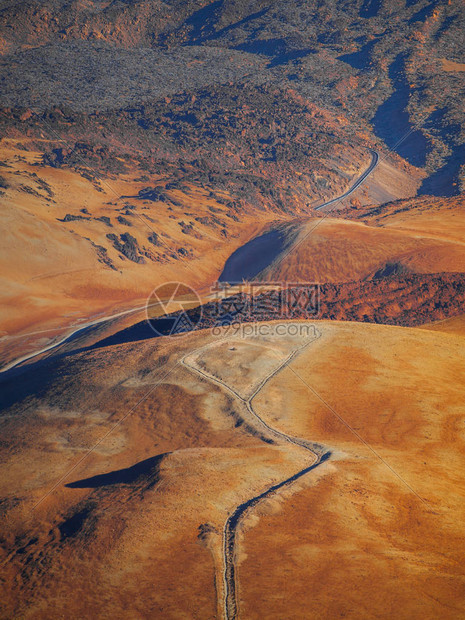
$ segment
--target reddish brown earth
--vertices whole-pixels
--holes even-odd
[[[434,275],[414,275],[407,277],[396,277],[373,281],[340,285],[322,285],[321,290],[320,318],[341,320],[371,322],[396,325],[416,326],[462,314],[465,303],[465,276],[461,274],[436,274]]]
[[[241,503],[307,466],[310,458],[293,445],[267,442],[240,402],[225,388],[177,363],[186,354],[209,374],[242,394],[274,371],[289,352],[302,344],[302,336],[227,337],[223,342],[206,330],[180,339],[145,340],[84,351],[38,365],[16,378],[2,379],[2,431],[4,438],[2,473],[2,616],[45,618],[71,614],[80,617],[222,617],[222,530],[226,517]],[[461,617],[464,609],[461,524],[463,520],[462,476],[463,466],[463,336],[436,331],[373,325],[318,322],[318,337],[286,367],[272,377],[255,398],[254,408],[268,424],[282,432],[322,443],[331,451],[330,460],[248,512],[240,522],[236,552],[239,613],[242,617],[299,618],[309,616],[390,617],[395,608],[402,618]]]
[[[0,365],[55,344],[88,321],[131,309],[136,311],[104,321],[0,376],[0,618],[196,618],[299,620],[303,618],[458,619],[465,617],[463,552],[465,423],[465,210],[464,6],[462,0],[359,0],[310,2],[271,0],[130,0],[0,0],[0,193],[2,221],[0,339]],[[251,324],[213,329],[211,288],[229,256],[252,238],[276,227],[288,232],[285,250],[257,277],[275,284],[258,298],[270,313],[232,317]],[[144,304],[155,285],[180,280],[194,286],[204,304],[203,330],[177,337],[156,337],[145,321]],[[309,321],[300,307],[290,315],[273,305],[288,282],[320,285],[319,310]],[[356,192],[326,212],[314,208],[347,190],[368,165],[373,148],[381,157],[377,169]],[[237,287],[228,303],[244,301]]]
[[[2,309],[0,313],[0,354],[4,363],[47,345],[85,321],[143,306],[152,289],[165,282],[182,281],[195,288],[204,299],[230,254],[269,225],[294,220],[292,213],[279,210],[271,200],[260,203],[233,200],[234,187],[213,191],[197,182],[174,183],[171,177],[173,169],[145,176],[137,163],[125,164],[126,170],[116,175],[107,171],[91,176],[104,164],[76,159],[74,163],[57,167],[44,163],[44,152],[53,146],[48,140],[26,141],[29,150],[23,150],[22,142],[12,138],[1,141],[4,160],[2,177],[4,208],[1,216],[8,232],[0,254],[2,269]],[[340,191],[365,168],[370,158],[366,151],[359,166],[347,161],[350,153],[342,152],[338,160],[345,176],[338,177],[333,187],[325,190],[328,195]],[[415,185],[406,174],[407,168],[394,159],[389,166],[400,182],[391,191],[396,197],[414,189]],[[376,201],[378,188],[382,188],[384,172],[377,169],[372,188],[358,191],[362,200]],[[148,188],[159,188],[146,198],[138,196]],[[301,212],[311,212],[311,207],[301,203]],[[325,172],[321,168],[320,176],[325,179]],[[324,200],[321,194],[314,202]]]
[[[334,461],[311,484],[309,480],[284,499],[263,507],[244,528],[242,561],[239,568],[244,617],[298,618],[309,617],[389,618],[394,612],[399,618],[434,617],[461,618],[464,612],[462,551],[463,543],[456,519],[461,519],[464,504],[461,485],[463,461],[463,408],[460,403],[463,377],[463,337],[410,329],[335,324],[329,328],[322,326],[324,342],[302,354],[292,366],[297,374],[288,369],[273,380],[256,405],[259,411],[273,411],[272,422],[280,429],[329,444],[335,451]]]

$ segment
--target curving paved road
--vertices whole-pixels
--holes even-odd
[[[238,604],[237,600],[235,552],[237,528],[242,517],[250,509],[256,506],[259,502],[292,483],[315,468],[321,463],[329,458],[331,453],[322,445],[290,436],[271,427],[253,408],[253,400],[268,382],[296,357],[299,352],[321,336],[319,333],[317,337],[305,343],[291,352],[280,365],[271,372],[256,386],[251,395],[245,398],[231,387],[216,377],[205,372],[194,363],[188,363],[187,359],[207,349],[215,347],[219,343],[213,343],[200,348],[184,356],[181,361],[182,365],[204,378],[226,390],[242,403],[266,433],[276,441],[290,443],[312,454],[312,461],[308,466],[282,481],[274,485],[267,487],[264,491],[240,504],[228,517],[223,528],[223,558],[224,566],[223,579],[224,595],[223,608],[225,620],[235,620],[238,616]]]
[[[347,191],[343,194],[320,205],[313,210],[321,210],[330,205],[338,202],[344,199],[352,194],[365,180],[375,169],[379,162],[379,155],[375,150],[369,149],[372,156],[372,161],[367,169]]]
[[[281,225],[270,229],[249,241],[235,250],[229,257],[218,280],[231,283],[260,279],[260,275],[277,259],[278,263],[286,257],[300,241],[297,235],[287,247],[289,240],[281,230]],[[372,149],[368,149],[372,157],[372,161],[368,167],[346,192],[313,208],[313,212],[325,209],[331,205],[336,204],[349,196],[359,188],[374,170],[379,162],[379,154]],[[327,215],[332,211],[328,208]],[[301,224],[302,229],[305,224]]]
[[[70,341],[79,334],[84,332],[94,326],[101,323],[133,313],[144,310],[147,306],[142,306],[125,311],[119,312],[115,314],[99,318],[81,325],[65,336],[58,341],[40,349],[16,359],[0,369],[0,373],[4,373],[40,355],[58,347],[65,343]],[[53,331],[51,330],[42,330],[45,331]]]

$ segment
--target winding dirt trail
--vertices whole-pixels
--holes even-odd
[[[265,490],[242,503],[229,515],[223,528],[223,585],[224,591],[223,606],[223,617],[227,620],[236,620],[239,615],[239,608],[237,597],[236,539],[237,529],[241,518],[261,501],[288,486],[315,468],[330,457],[330,451],[323,445],[288,435],[270,426],[255,410],[253,406],[253,401],[266,384],[297,356],[304,349],[320,337],[319,332],[316,337],[295,349],[272,371],[258,383],[249,396],[243,397],[232,387],[218,378],[202,370],[193,359],[206,350],[228,341],[227,339],[204,346],[184,356],[181,361],[182,365],[200,376],[221,387],[242,403],[258,425],[270,439],[279,443],[291,444],[310,453],[312,457],[311,463],[291,476],[274,485],[269,486]]]

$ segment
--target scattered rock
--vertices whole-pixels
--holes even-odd
[[[133,236],[128,233],[124,233],[120,235],[120,239],[118,239],[117,235],[113,233],[110,233],[106,235],[109,240],[112,241],[114,248],[124,256],[135,263],[145,263],[145,259],[140,253],[140,249],[137,240]]]
[[[183,221],[178,222],[178,223],[181,228],[183,234],[189,235],[194,237],[201,240],[202,236],[195,230],[193,223],[193,222],[186,223]]]
[[[57,221],[68,222],[83,220],[89,220],[92,218],[81,215],[66,214],[64,218],[60,219],[59,217]]]
[[[124,217],[120,215],[117,217],[117,221],[121,224],[128,226],[132,226],[134,224]]]
[[[153,232],[148,237],[148,241],[154,245],[156,246],[160,246],[162,245],[160,241],[159,236],[157,233]]]
[[[140,190],[137,197],[142,200],[148,200],[154,202],[163,202],[169,199],[168,198],[164,191],[165,188],[161,186],[158,186],[154,188],[147,187]]]
[[[110,218],[107,216],[102,216],[95,218],[98,221],[100,221],[107,225],[107,226],[112,227],[112,224]]]

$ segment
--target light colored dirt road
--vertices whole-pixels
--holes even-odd
[[[232,387],[220,379],[202,370],[194,360],[200,354],[207,349],[217,346],[219,343],[210,344],[188,354],[181,360],[181,364],[205,379],[216,384],[227,391],[243,404],[251,416],[271,442],[291,444],[298,448],[306,450],[312,456],[309,465],[278,483],[265,488],[261,493],[250,498],[241,504],[228,516],[223,529],[223,587],[224,591],[222,608],[225,620],[235,620],[239,615],[239,607],[237,597],[236,535],[238,526],[242,517],[264,499],[269,497],[308,473],[330,457],[330,451],[322,445],[291,436],[273,428],[256,412],[253,406],[253,401],[267,383],[292,361],[300,352],[321,336],[318,332],[316,336],[291,352],[278,366],[259,382],[250,395],[243,397]],[[222,339],[221,344],[226,340]]]

